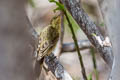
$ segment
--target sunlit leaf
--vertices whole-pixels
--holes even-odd
[[[59,8],[59,10],[64,10],[64,5],[54,0],[49,0],[49,2],[52,2],[56,4]]]

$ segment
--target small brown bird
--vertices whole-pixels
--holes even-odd
[[[37,49],[37,60],[39,60],[43,58],[43,57],[48,55],[52,52],[56,45],[56,44],[58,41],[60,33],[61,19],[60,15],[59,15],[55,17],[54,17],[51,21],[50,25],[49,25],[43,29],[39,36],[39,43]]]
[[[36,52],[36,57],[35,70],[35,74],[37,78],[39,77],[41,70],[44,59],[44,57],[50,55],[54,49],[58,41],[60,33],[61,27],[61,16],[59,15],[55,17],[54,16],[50,23],[50,25],[46,26],[41,32],[39,36],[39,41]]]

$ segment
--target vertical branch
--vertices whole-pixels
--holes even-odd
[[[80,63],[82,69],[82,73],[84,80],[87,80],[87,78],[84,65],[83,63],[81,54],[79,50],[78,42],[76,37],[71,23],[67,15],[67,12],[65,11],[63,11],[65,15],[68,22],[68,24],[72,33],[72,37],[74,41],[75,45],[78,55]]]
[[[90,50],[92,57],[93,65],[94,69],[97,69],[97,67],[95,55],[94,48],[91,48]]]
[[[95,53],[94,48],[91,48],[90,50],[92,57],[93,64],[94,70],[94,72],[96,76],[96,80],[98,80],[98,74],[96,61]]]
[[[84,80],[88,80],[87,79],[85,68],[83,63],[81,54],[79,50],[79,47],[77,39],[75,35],[74,30],[70,21],[67,15],[67,13],[65,9],[61,10],[63,11],[65,15],[68,22],[68,24],[70,28],[72,35],[72,37],[74,41],[75,45],[78,55],[80,63],[82,69],[82,73]],[[58,1],[61,3],[61,0]]]

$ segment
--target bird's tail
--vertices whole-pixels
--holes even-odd
[[[43,58],[39,61],[36,60],[34,66],[34,70],[35,80],[39,80],[40,75],[42,70],[44,58]]]

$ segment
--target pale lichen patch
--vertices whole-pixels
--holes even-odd
[[[97,36],[97,35],[93,33],[92,35],[95,37],[99,44],[103,47],[104,46],[109,47],[110,46],[111,48],[112,44],[111,46],[110,40],[108,36],[104,38],[106,39],[104,41],[99,37],[101,36]]]

